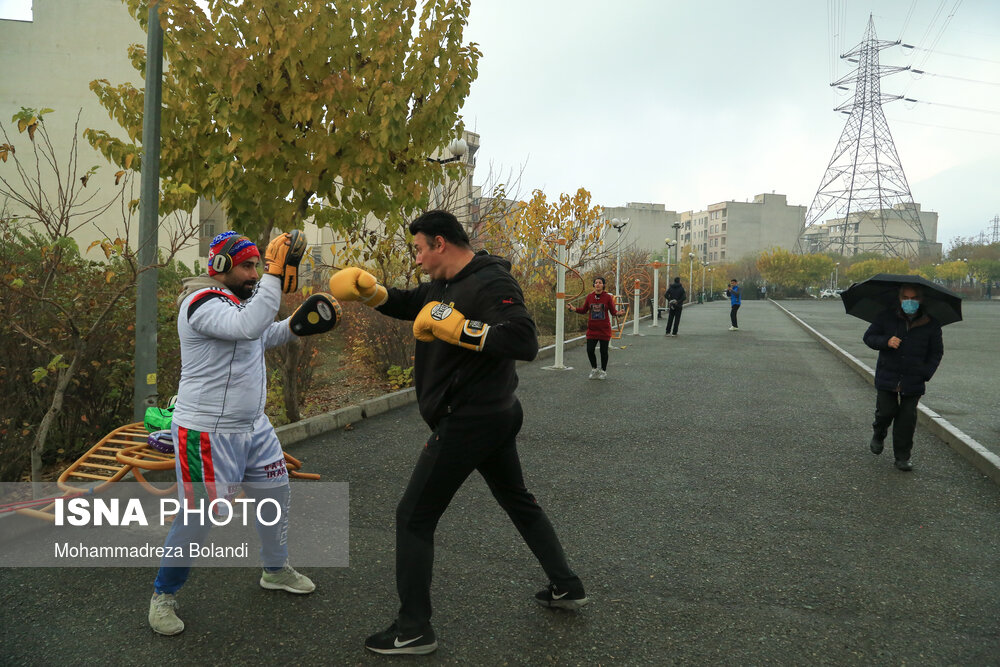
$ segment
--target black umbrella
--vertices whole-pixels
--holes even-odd
[[[877,317],[887,309],[896,307],[899,303],[898,295],[900,287],[905,284],[921,285],[923,289],[922,310],[931,316],[942,326],[962,320],[961,306],[962,298],[953,292],[918,275],[878,274],[866,280],[853,284],[841,294],[846,313],[872,323]]]

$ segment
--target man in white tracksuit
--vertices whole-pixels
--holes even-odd
[[[281,509],[280,520],[270,527],[256,521],[264,569],[259,584],[264,588],[306,594],[316,589],[312,581],[289,567],[287,541],[289,487],[283,452],[274,429],[265,413],[266,389],[265,350],[291,341],[299,312],[284,321],[275,322],[283,291],[295,290],[297,265],[306,247],[304,236],[283,234],[270,243],[266,252],[265,273],[258,281],[259,250],[250,240],[229,230],[215,237],[210,248],[208,275],[185,279],[183,291],[177,300],[182,369],[172,427],[180,502],[189,506],[231,496],[240,482],[259,482],[268,488],[247,493],[275,499]],[[190,560],[163,559],[155,581],[149,614],[150,625],[158,634],[173,635],[182,632],[185,624],[176,616],[176,594],[189,576]],[[166,550],[202,542],[212,524],[193,516],[189,521],[183,511],[176,518],[165,541]]]

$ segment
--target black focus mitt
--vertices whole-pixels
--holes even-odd
[[[296,336],[305,336],[324,333],[333,329],[341,318],[341,308],[338,302],[331,295],[323,293],[316,293],[309,297],[294,311],[289,320],[290,329]]]

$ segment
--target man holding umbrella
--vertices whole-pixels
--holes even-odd
[[[877,395],[873,433],[869,446],[874,455],[882,453],[889,426],[892,425],[895,467],[903,472],[912,470],[910,459],[917,416],[917,406],[921,395],[925,394],[925,384],[934,374],[943,356],[941,322],[929,314],[923,305],[925,289],[915,282],[900,285],[896,303],[873,317],[863,339],[868,346],[879,351],[875,376]],[[853,287],[863,287],[864,283]]]

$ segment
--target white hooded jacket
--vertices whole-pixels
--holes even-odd
[[[280,279],[266,273],[261,279],[254,295],[243,303],[219,281],[198,277],[189,282],[196,288],[188,294],[182,294],[177,324],[181,347],[182,369],[173,421],[184,427],[206,432],[227,433],[251,432],[255,421],[264,411],[267,395],[264,350],[289,342],[293,336],[287,320],[274,322],[281,300]]]

